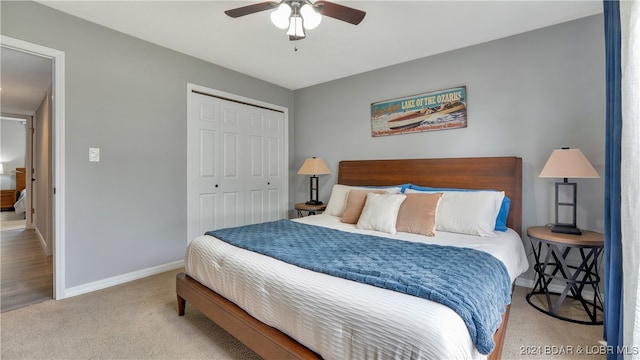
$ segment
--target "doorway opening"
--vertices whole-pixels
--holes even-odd
[[[5,58],[6,54],[14,55],[23,60],[27,59],[43,62],[48,66],[50,84],[37,109],[31,113],[21,110],[28,123],[32,124],[26,128],[25,181],[27,204],[25,208],[26,228],[33,227],[33,231],[52,264],[52,285],[51,298],[60,299],[65,297],[64,288],[64,151],[64,52],[1,35],[2,77],[2,107],[3,117],[9,111],[19,113],[17,104],[4,103],[10,96],[9,86],[5,72],[25,71],[17,67],[11,68]]]

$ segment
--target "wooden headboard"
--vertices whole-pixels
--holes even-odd
[[[511,200],[510,210],[507,221],[507,226],[515,230],[522,236],[522,159],[518,157],[480,157],[476,158],[409,159],[393,160],[355,160],[343,161],[339,162],[338,183],[346,185],[359,186],[367,185],[376,186],[395,185],[407,183],[423,186],[475,189],[488,189],[504,191]]]
[[[16,168],[16,190],[19,191],[23,190],[26,186],[26,168],[22,167],[24,168]]]

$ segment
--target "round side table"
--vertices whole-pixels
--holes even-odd
[[[583,230],[581,235],[564,234],[552,232],[550,227],[542,226],[536,226],[527,228],[527,234],[530,239],[535,259],[534,269],[536,274],[533,290],[526,296],[527,303],[542,312],[563,320],[582,324],[599,325],[603,323],[602,318],[603,302],[599,288],[600,279],[598,263],[602,253],[604,245],[603,234],[593,231]],[[578,301],[588,317],[588,321],[572,318],[558,314],[560,307],[567,297]],[[580,265],[569,265],[566,260],[571,252],[578,252],[580,256]],[[544,295],[546,308],[533,303],[530,298],[535,295]],[[554,280],[564,287],[562,292],[552,292],[549,288],[549,284]],[[586,298],[582,291],[586,289],[593,291],[593,297]],[[551,295],[558,295],[554,302]]]
[[[303,212],[307,212],[308,215],[315,215],[316,213],[323,212],[326,208],[326,204],[315,205],[311,205],[304,203],[296,203],[295,205],[295,209],[298,213],[298,217],[304,217]]]

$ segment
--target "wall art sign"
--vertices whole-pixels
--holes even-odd
[[[466,86],[454,88],[373,103],[371,105],[371,128],[373,137],[420,132],[450,129],[467,128],[467,101]]]

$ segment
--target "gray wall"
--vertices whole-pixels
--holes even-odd
[[[172,262],[183,258],[186,245],[186,89],[189,82],[289,108],[290,134],[293,134],[294,92],[247,76],[131,37],[62,13],[33,2],[3,2],[1,6],[1,31],[3,35],[64,51],[66,64],[66,127],[65,132],[66,146],[65,171],[66,187],[66,227],[65,281],[68,288]],[[88,147],[101,148],[101,162],[88,161]]]
[[[338,162],[344,159],[375,159],[498,156],[518,156],[523,158],[523,227],[546,224],[553,221],[554,182],[562,179],[539,179],[538,175],[552,150],[565,146],[580,148],[602,176],[604,167],[605,103],[603,16],[599,15],[582,19],[350,77],[295,91],[296,142],[293,161],[299,167],[307,156],[323,157],[333,175],[320,177],[320,199],[326,201],[335,182]],[[371,138],[370,105],[374,102],[443,89],[466,84],[468,99],[468,128]],[[597,179],[578,179],[578,227],[599,230],[603,229],[603,178]],[[308,178],[299,176],[292,179],[295,191],[290,197],[300,202],[307,198]]]
[[[15,189],[16,185],[15,168],[25,166],[26,121],[0,120],[0,161],[3,165],[4,170],[4,174],[0,176],[0,189],[5,190]],[[2,114],[10,117],[25,118],[25,116],[18,116],[11,114]]]
[[[294,92],[118,33],[31,2],[2,2],[1,32],[5,35],[64,51],[66,60],[66,256],[66,286],[72,287],[182,259],[186,242],[186,82],[190,82],[290,108],[290,204],[308,198],[308,178],[294,174],[307,156],[321,156],[334,173],[320,178],[320,198],[327,201],[339,159],[403,158],[520,155],[524,163],[523,227],[552,221],[553,180],[536,178],[552,149],[567,146],[582,149],[602,176],[604,165],[604,48],[602,15],[595,16],[331,82]],[[370,103],[378,101],[461,85],[468,86],[468,128],[462,129],[374,138],[370,134]],[[603,215],[603,179],[579,179],[579,227],[601,230]],[[101,163],[88,163],[88,147],[101,147]]]

